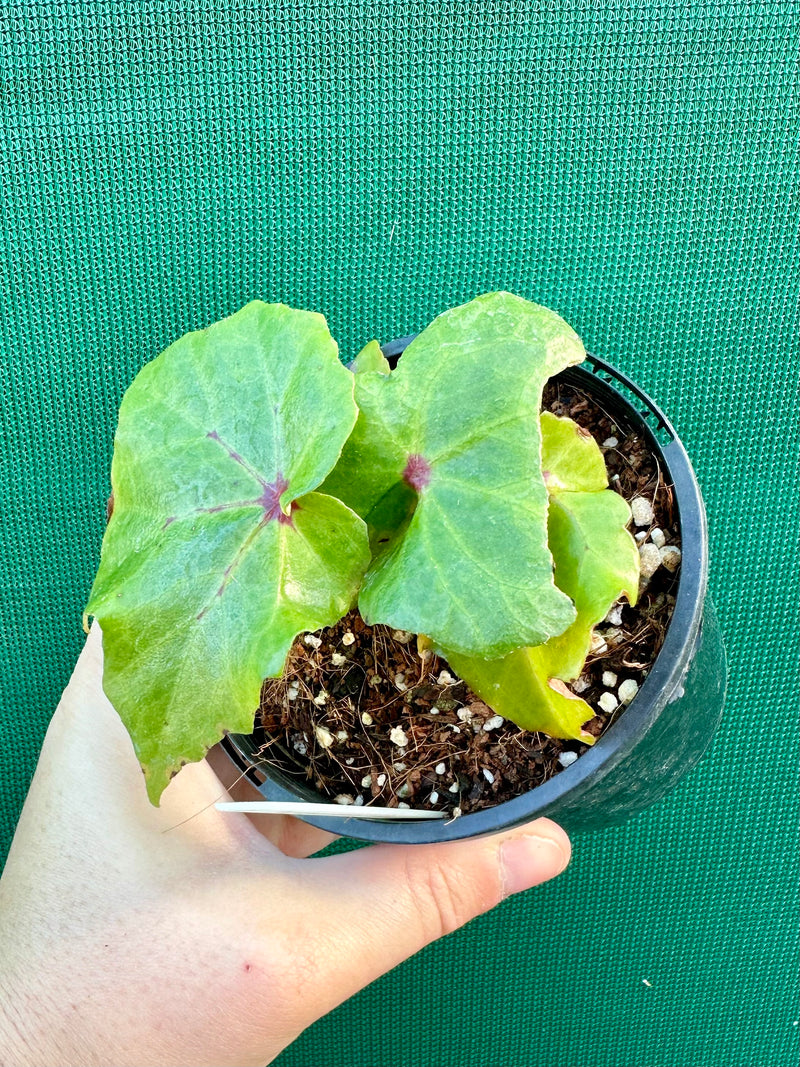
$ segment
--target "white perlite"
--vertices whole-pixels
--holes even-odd
[[[402,644],[407,644],[411,639],[413,635],[412,633],[404,630],[393,630],[392,635],[393,639]]]
[[[631,501],[630,505],[633,518],[635,525],[641,527],[651,525],[654,519],[654,514],[652,505],[649,500],[643,497],[636,497]]]
[[[405,809],[410,810],[410,805],[404,802],[399,802],[397,806],[400,809]]]
[[[364,800],[363,796],[359,794],[356,798],[354,804],[355,802],[355,806],[361,806],[364,804]]]
[[[617,675],[611,671],[605,671],[602,675],[602,684],[608,688],[613,688],[617,683]]]
[[[640,579],[646,581],[658,570],[661,565],[661,558],[659,550],[653,543],[645,543],[639,548],[640,564]]]
[[[590,681],[584,676],[580,676],[569,684],[573,692],[578,693],[584,692],[590,685]]]
[[[618,689],[618,694],[620,702],[624,704],[629,704],[637,694],[639,686],[635,680],[631,679],[625,679],[620,685]]]
[[[602,654],[608,650],[608,646],[604,637],[597,632],[592,632],[590,642],[590,652],[597,654]]]
[[[435,773],[438,775],[442,775],[446,773],[446,766],[444,762],[439,762],[435,767]]]
[[[449,786],[449,792],[454,793],[458,793],[459,791],[459,786],[457,782],[455,782]]]
[[[664,547],[666,540],[664,531],[657,527],[651,531],[650,537],[653,543],[659,548]]]
[[[612,436],[607,439],[603,442],[602,447],[607,448],[615,448],[619,443],[618,439]]]
[[[558,760],[562,767],[566,768],[570,766],[578,760],[578,754],[572,751],[564,751],[558,756]]]
[[[372,779],[371,775],[367,774],[362,778],[361,783],[361,787],[366,789],[371,787]]]
[[[287,689],[287,698],[290,702],[296,700],[299,694],[299,686],[295,683],[291,683]]]
[[[382,773],[377,776],[376,782],[377,786],[382,788],[385,784],[388,776],[384,773]]]
[[[394,684],[397,689],[402,692],[406,691],[408,687],[405,680],[405,674],[401,673],[397,673],[394,677]]]
[[[648,537],[648,533],[644,530],[641,530],[635,533],[635,540],[640,544],[646,541]]]
[[[373,725],[374,721],[371,715],[367,712],[363,712],[361,715],[361,721],[364,726],[369,726]]]
[[[307,753],[307,746],[304,740],[298,737],[294,739],[293,743],[293,747],[296,752],[301,756],[305,756]]]
[[[407,770],[407,765],[403,762],[396,762],[392,765],[394,772],[402,772]]]
[[[620,628],[611,626],[604,631],[599,635],[603,638],[607,645],[615,646],[622,643],[625,639],[625,636]]]
[[[670,573],[674,573],[677,569],[680,563],[681,557],[681,551],[677,546],[671,545],[665,545],[659,549],[660,560],[663,565]]]
[[[483,768],[482,772],[484,777],[489,784],[493,784],[495,780],[493,773],[487,768]]]
[[[472,711],[469,708],[463,707],[458,709],[456,714],[459,720],[466,723],[471,722],[473,715]]]
[[[614,626],[620,626],[622,623],[622,605],[618,602],[610,609],[606,617],[605,621]]]
[[[328,698],[328,694],[325,689],[321,689],[317,695],[313,697],[313,703],[318,706],[323,706],[326,702]]]
[[[439,801],[439,796],[438,792],[434,790],[430,793],[429,800],[431,804],[435,804]]]
[[[338,652],[334,652],[331,656],[331,664],[335,667],[342,667],[348,662],[346,656]]]
[[[322,644],[322,640],[314,635],[312,634],[306,634],[303,639],[305,644],[310,647],[316,650],[320,648]]]
[[[618,706],[618,701],[616,696],[610,692],[603,692],[599,698],[598,703],[602,710],[608,713],[615,711]]]
[[[355,637],[352,632],[348,631],[342,636],[341,640],[343,645],[348,646],[352,646],[355,642]]]
[[[336,734],[336,738],[341,741],[344,741],[348,740],[349,735],[346,729],[339,729]]]
[[[397,790],[397,795],[399,798],[403,798],[411,796],[412,791],[411,786],[407,783],[403,783]]]
[[[314,729],[315,736],[319,745],[323,748],[328,748],[332,746],[334,742],[334,737],[330,730],[325,727],[317,725]]]
[[[499,715],[494,715],[483,723],[483,729],[486,733],[502,726],[504,722],[504,718]]]
[[[440,672],[436,682],[440,685],[455,685],[456,680],[448,671],[444,670]]]
[[[391,729],[389,736],[391,742],[399,747],[406,747],[408,744],[408,738],[404,730],[401,726],[396,726]]]
[[[334,803],[341,805],[351,805],[355,803],[355,798],[348,794],[338,794],[334,799]]]

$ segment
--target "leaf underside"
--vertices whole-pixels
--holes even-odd
[[[548,541],[555,563],[555,582],[572,599],[578,615],[563,633],[538,646],[522,648],[499,660],[468,658],[442,650],[452,667],[488,705],[523,728],[558,737],[593,742],[594,738],[581,728],[595,714],[587,703],[567,689],[565,683],[579,676],[590,648],[593,628],[606,616],[612,604],[623,595],[634,604],[638,588],[639,558],[634,540],[626,528],[631,516],[627,503],[616,492],[606,489],[607,479],[602,453],[593,439],[583,433],[574,422],[543,412],[541,419],[543,439],[543,465],[549,490]]]
[[[553,312],[507,293],[490,293],[443,314],[411,342],[391,375],[365,369],[356,375],[357,424],[323,490],[340,498],[367,521],[376,553],[359,595],[359,610],[368,623],[380,622],[430,636],[437,644],[467,655],[498,656],[524,644],[537,644],[565,630],[576,616],[571,603],[553,582],[553,561],[547,546],[547,490],[541,472],[539,414],[543,386],[550,376],[584,358],[584,349],[572,329]]]
[[[342,364],[322,316],[256,301],[203,331],[187,334],[142,369],[122,400],[112,465],[113,511],[103,543],[100,567],[86,609],[103,628],[104,689],[130,732],[154,803],[181,764],[199,759],[225,730],[250,732],[263,678],[279,674],[296,633],[334,624],[352,605],[369,558],[366,524],[341,502],[315,490],[336,462],[356,419],[352,375]]]

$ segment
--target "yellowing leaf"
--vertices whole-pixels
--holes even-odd
[[[608,481],[605,463],[601,452],[591,435],[571,419],[558,417],[544,410],[540,417],[542,432],[542,464],[543,476],[550,495],[559,491],[597,492],[606,489]]]
[[[552,737],[580,740],[592,744],[594,736],[581,729],[595,714],[585,701],[569,691],[562,681],[549,679],[547,668],[541,657],[534,655],[539,649],[521,648],[498,660],[492,661],[446,653],[447,662],[454,671],[469,684],[470,688],[496,712],[525,729],[542,732]]]

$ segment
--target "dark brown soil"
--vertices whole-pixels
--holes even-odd
[[[419,647],[415,636],[383,626],[367,627],[355,611],[333,627],[296,639],[283,678],[265,682],[257,725],[264,758],[312,784],[323,796],[348,803],[403,805],[465,814],[512,798],[549,779],[589,746],[579,742],[555,740],[502,721],[451,672],[445,662]],[[642,588],[635,609],[623,601],[597,629],[597,645],[580,678],[570,685],[597,713],[585,728],[598,737],[624,709],[624,704],[605,712],[599,702],[604,693],[616,696],[620,683],[629,679],[641,685],[662,644],[672,612],[678,573],[661,566]],[[545,394],[544,406],[559,415],[568,415],[592,433],[603,449],[611,485],[629,501],[641,496],[653,504],[654,522],[634,530],[643,544],[654,529],[662,530],[666,544],[679,546],[679,532],[672,494],[644,440],[618,427],[582,390],[552,384]],[[618,676],[613,685],[602,676],[609,671]]]

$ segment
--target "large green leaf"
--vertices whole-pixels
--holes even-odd
[[[541,418],[543,440],[542,461],[549,493],[548,542],[555,561],[555,583],[572,599],[578,612],[574,621],[563,633],[538,646],[519,649],[497,661],[443,652],[453,668],[494,710],[527,729],[538,730],[555,737],[579,739],[590,743],[595,739],[581,728],[594,714],[589,704],[569,691],[564,683],[579,676],[590,648],[592,629],[605,617],[612,604],[623,595],[634,604],[638,590],[639,558],[636,545],[626,527],[630,519],[630,509],[622,497],[608,489],[604,459],[595,441],[572,421],[543,412]]]
[[[128,728],[145,771],[149,796],[156,803],[170,777],[185,762],[199,759],[225,730],[250,731],[263,677],[279,674],[296,633],[332,624],[351,607],[370,556],[364,522],[338,500],[314,491],[335,463],[356,419],[352,375],[339,363],[336,346],[321,316],[255,301],[231,317],[180,339],[142,370],[122,400],[112,466],[113,513],[104,538],[101,562],[87,609],[102,625],[105,661],[104,688]]]
[[[585,353],[576,333],[554,312],[507,293],[491,293],[441,315],[407,347],[393,374],[365,370],[356,375],[356,398],[360,411],[358,422],[325,488],[363,516],[371,527],[374,547],[382,547],[367,573],[358,604],[365,619],[429,635],[436,643],[465,654],[498,656],[524,644],[535,644],[564,631],[576,615],[570,601],[553,583],[553,561],[547,546],[547,491],[541,470],[539,411],[543,385],[552,374],[583,359]]]

